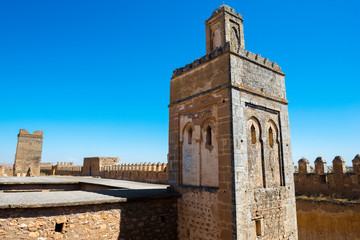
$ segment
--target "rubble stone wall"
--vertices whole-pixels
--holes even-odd
[[[0,209],[0,238],[4,239],[99,239],[109,240],[154,239],[177,239],[176,231],[177,227],[176,198],[170,197],[168,198],[162,198],[144,199],[140,201],[133,201],[121,203],[78,206],[54,207],[34,208]]]

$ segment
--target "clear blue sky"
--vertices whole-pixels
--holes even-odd
[[[44,131],[43,162],[71,161],[81,165],[83,157],[96,156],[119,156],[122,162],[165,162],[168,149],[168,120],[169,84],[173,69],[184,66],[205,54],[205,21],[223,1],[117,1],[113,0],[101,1],[82,0],[24,1],[0,1],[0,162],[13,163],[15,154],[17,135],[20,128]],[[360,37],[359,2],[355,0],[283,1],[234,1],[224,1],[243,15],[246,49],[278,63],[286,74],[287,97],[290,102],[289,107],[292,141],[293,157],[295,162],[302,157],[306,157],[312,162],[320,154],[330,163],[337,154],[343,156],[348,164],[360,150],[360,99],[359,95]]]

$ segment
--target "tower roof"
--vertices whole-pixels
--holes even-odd
[[[236,12],[234,9],[227,5],[223,5],[219,6],[219,7],[215,9],[210,18],[214,17],[215,16],[221,12],[224,11],[231,13],[241,18],[242,18],[241,14],[237,13]]]

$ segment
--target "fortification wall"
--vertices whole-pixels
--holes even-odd
[[[156,163],[137,163],[135,164],[125,164],[105,166],[101,167],[100,172],[100,176],[104,178],[108,178],[126,180],[142,182],[155,183],[159,183],[168,184],[168,177],[167,164],[163,163],[163,164],[159,163],[155,164]]]
[[[83,164],[82,175],[85,176],[101,176],[101,168],[104,166],[109,166],[116,165],[120,163],[120,161],[119,157],[90,157],[88,158],[84,158]]]
[[[360,155],[356,155],[352,162],[353,166],[352,171],[347,170],[345,166],[345,162],[343,158],[339,156],[335,157],[333,161],[332,172],[327,167],[325,158],[319,157],[314,162],[315,167],[313,173],[310,168],[310,162],[305,158],[298,160],[298,173],[294,173],[295,187],[296,195],[322,195],[338,197],[351,199],[360,198]]]
[[[360,239],[360,233],[359,229],[360,221],[360,203],[349,202],[306,200],[297,198],[296,203],[297,214],[298,234],[299,240],[317,240],[321,239],[332,240],[339,240]]]
[[[66,175],[77,176],[81,176],[82,174],[82,166],[80,165],[73,165],[73,162],[58,162],[56,166],[55,167],[55,175]]]
[[[40,165],[40,172],[45,175],[62,175],[77,176],[81,176],[82,174],[82,166],[80,165],[73,165],[73,162],[57,162],[56,166],[51,163],[45,163]]]
[[[105,163],[109,163],[112,165],[107,165],[101,166],[102,162],[100,158],[86,158],[86,168],[84,171],[84,167],[80,165],[76,165],[74,166],[72,162],[59,162],[55,165],[48,163],[41,164],[41,173],[47,175],[60,175],[81,176],[81,175],[124,180],[152,183],[157,183],[168,184],[168,177],[167,164],[163,163],[150,163],[120,164],[116,164],[118,158],[106,158],[106,161],[102,161]],[[1,175],[1,168],[0,173]]]

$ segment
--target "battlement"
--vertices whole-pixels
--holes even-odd
[[[154,183],[168,183],[168,169],[166,163],[152,163],[141,163],[129,164],[127,163],[123,164],[106,166],[102,166],[100,170],[100,176],[105,178],[109,178],[127,180],[143,182]]]
[[[126,164],[113,165],[105,166],[101,167],[101,171],[119,171],[146,172],[166,172],[167,166],[167,164],[165,163],[152,163],[148,162],[150,163],[137,163],[133,164],[125,163]]]
[[[33,132],[33,134],[31,134],[25,129],[20,129],[18,136],[28,136],[39,137],[43,137],[43,131],[38,131],[38,130]]]
[[[73,162],[57,162],[57,164],[58,168],[65,167],[72,167],[73,166]]]
[[[298,161],[298,172],[294,174],[295,186],[296,195],[321,195],[349,198],[360,198],[360,156],[358,153],[352,161],[352,168],[345,168],[345,160],[340,156],[335,157],[332,162],[332,168],[328,167],[325,159],[321,157],[315,159],[313,172],[310,166],[310,163],[307,159],[303,158]]]
[[[61,175],[76,176],[80,176],[82,173],[82,166],[80,165],[73,165],[73,162],[57,162],[57,164],[55,166],[54,164],[49,162],[45,162],[40,164],[40,171],[42,174],[49,175]]]
[[[283,75],[282,71],[280,66],[274,62],[271,62],[268,58],[264,58],[259,54],[255,54],[242,48],[236,49],[230,42],[226,42],[224,46],[218,47],[212,51],[208,54],[188,64],[184,67],[176,69],[173,72],[172,79],[180,75],[198,67],[228,52],[233,53],[241,57],[257,64],[269,69],[277,72]]]

